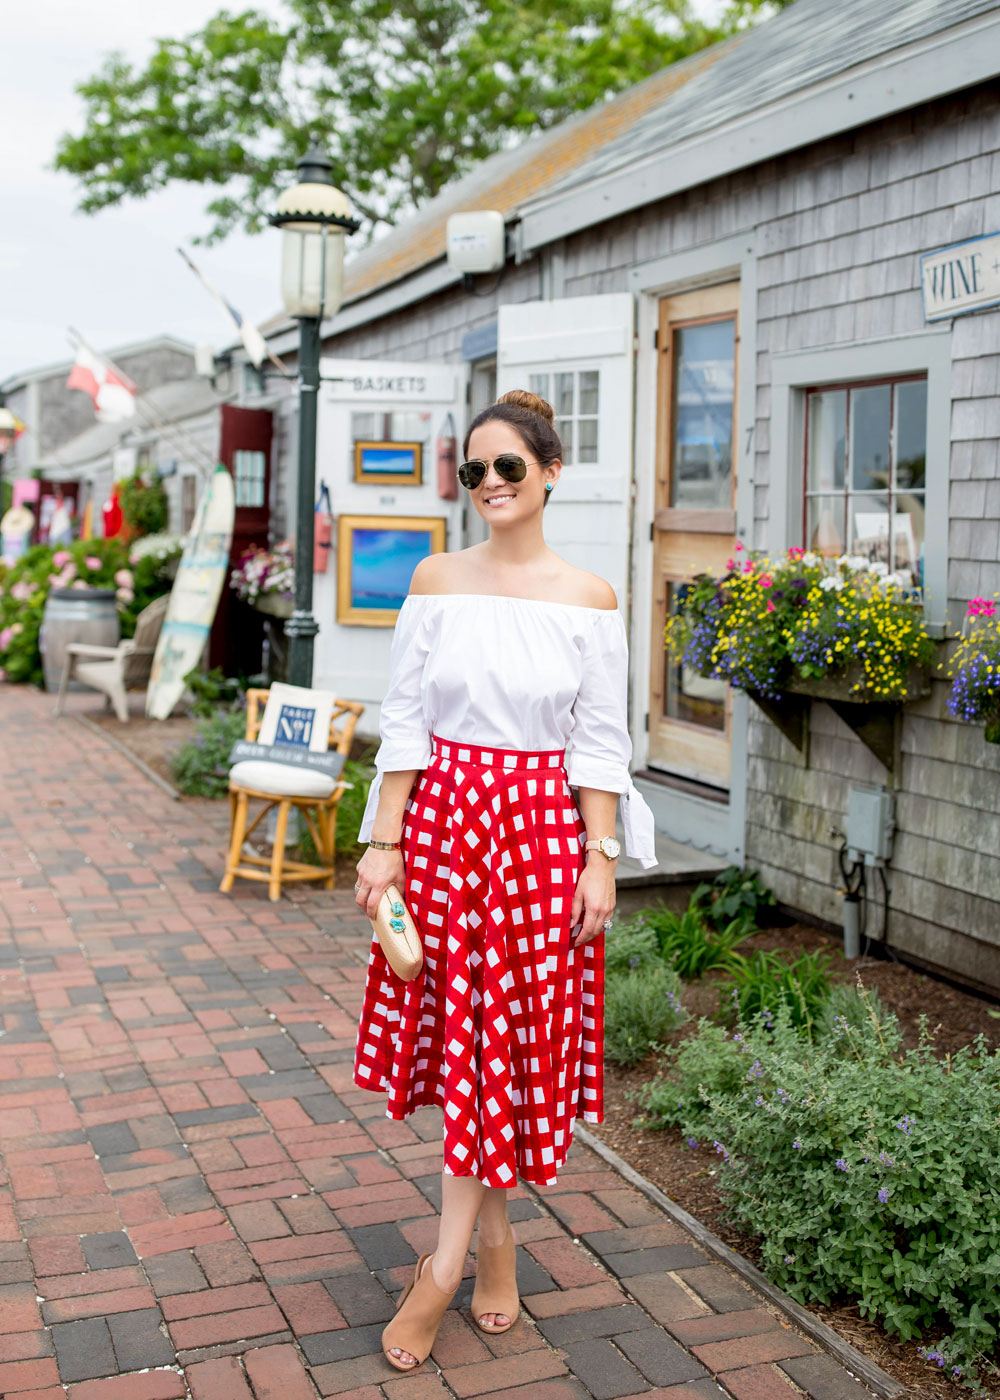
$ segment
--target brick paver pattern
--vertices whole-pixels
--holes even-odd
[[[441,1168],[441,1114],[424,1109],[404,1124],[386,1120],[382,1098],[352,1087],[351,1062],[370,931],[348,891],[295,893],[271,905],[263,887],[239,882],[232,896],[219,895],[226,822],[225,804],[173,800],[70,715],[54,721],[51,696],[0,685],[0,1396],[24,1400],[315,1400],[316,1396],[429,1400],[433,1397],[563,1397],[773,1400],[866,1400],[868,1393],[591,1152],[576,1146],[557,1186],[513,1191],[523,1312],[510,1333],[486,1337],[469,1322],[470,1275],[447,1314],[430,1361],[412,1377],[393,1372],[380,1353],[380,1333],[419,1253],[433,1248]]]

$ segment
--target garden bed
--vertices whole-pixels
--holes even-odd
[[[630,1096],[659,1071],[659,1061],[653,1055],[631,1070],[606,1066],[605,1122],[589,1129],[643,1175],[737,1251],[759,1266],[760,1252],[757,1239],[743,1232],[727,1219],[717,1188],[717,1157],[712,1147],[689,1148],[678,1130],[658,1131],[633,1127],[638,1108]],[[982,1033],[992,1046],[1000,1046],[1000,1023],[990,1003],[930,978],[899,963],[868,958],[850,964],[838,958],[830,972],[835,980],[852,984],[859,969],[864,982],[898,1018],[907,1047],[918,1043],[921,1015],[936,1029],[936,1047],[941,1055],[952,1054]],[[809,1309],[905,1387],[914,1400],[940,1400],[969,1393],[940,1375],[917,1352],[918,1342],[903,1343],[860,1315],[856,1306],[826,1307],[810,1303]],[[759,931],[739,951],[783,951],[792,957],[821,950],[835,951],[833,940],[814,928],[796,925]],[[699,1016],[714,1014],[718,1005],[718,985],[726,979],[722,972],[709,972],[703,979],[684,984],[683,1000],[692,1017],[672,1037],[677,1043],[693,1032]],[[986,1388],[987,1395],[1000,1397],[1000,1389]]]

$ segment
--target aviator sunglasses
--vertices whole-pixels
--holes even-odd
[[[543,465],[539,463],[529,463],[517,454],[501,454],[494,459],[493,465],[498,475],[504,480],[511,483],[523,481],[529,465]],[[458,476],[462,485],[470,491],[479,487],[485,478],[489,466],[483,459],[472,459],[462,463],[458,469]]]

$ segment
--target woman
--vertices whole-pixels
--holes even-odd
[[[420,1261],[382,1338],[385,1356],[396,1369],[411,1370],[429,1355],[438,1325],[461,1281],[473,1230],[479,1224],[473,1319],[487,1333],[505,1332],[516,1319],[515,1247],[505,1199],[518,1174],[531,1183],[552,1184],[569,1151],[574,1118],[602,1121],[603,939],[615,907],[616,807],[621,793],[628,853],[653,866],[653,818],[628,778],[631,748],[626,725],[626,639],[614,592],[606,582],[561,560],[543,541],[542,510],[560,477],[562,450],[549,404],[524,391],[511,391],[476,417],[465,440],[460,479],[491,532],[485,544],[421,561],[395,628],[390,687],[381,709],[382,744],[360,838],[371,843],[358,865],[357,904],[373,919],[384,888],[393,883],[404,892],[422,937],[426,965],[419,979],[404,984],[389,970],[377,942],[373,942],[355,1061],[355,1083],[388,1093],[388,1116],[399,1119],[430,1103],[444,1108],[444,1168],[438,1248]]]

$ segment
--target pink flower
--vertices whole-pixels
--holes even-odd
[[[71,560],[71,555],[66,549],[57,550],[53,557],[52,564],[56,569],[60,569]]]
[[[34,590],[33,585],[26,580],[21,580],[13,585],[10,590],[12,598],[18,601],[24,601],[31,597]]]
[[[774,601],[768,600],[766,608],[766,612],[770,613],[775,610],[775,606]]]
[[[88,569],[94,571],[99,570],[102,566],[102,560],[96,556],[86,556],[84,563]]]
[[[754,565],[751,560],[747,560],[742,567],[743,574],[751,574],[754,570]]]
[[[976,597],[969,602],[967,610],[967,616],[974,617],[982,616],[987,617],[991,617],[995,616],[997,608],[996,602],[982,597]]]
[[[798,559],[802,557],[805,551],[803,547],[790,547],[788,550],[788,556],[792,559]]]
[[[735,552],[742,552],[744,548],[741,542],[737,541],[735,545]]]
[[[124,568],[117,571],[114,576],[114,582],[119,588],[130,589],[133,587],[133,577],[131,572]]]
[[[121,587],[116,590],[116,597],[119,603],[126,605],[134,601],[134,591],[129,588]]]
[[[12,627],[8,626],[0,631],[0,651],[5,651],[7,650],[14,635]]]
[[[731,558],[726,561],[726,569],[730,571],[735,569],[735,560]]]
[[[770,588],[773,583],[773,578],[768,574],[764,574],[759,581],[759,585],[763,588]]]

